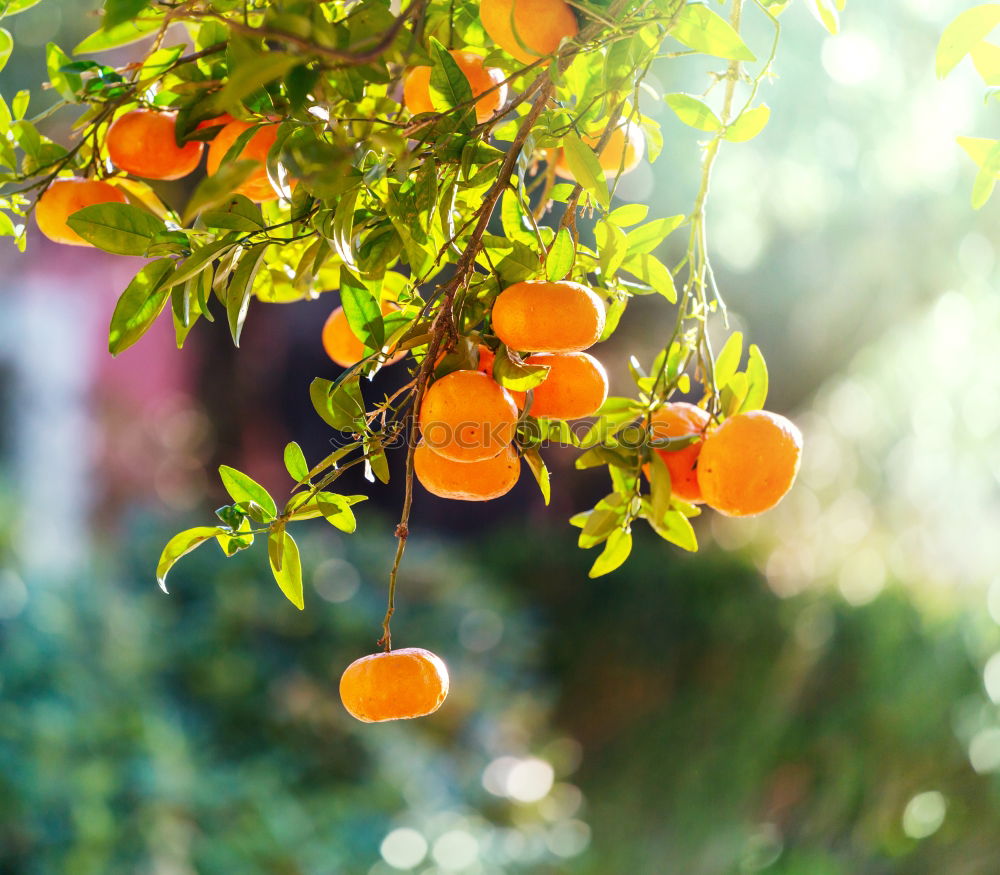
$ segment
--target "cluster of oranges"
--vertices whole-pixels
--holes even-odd
[[[199,166],[206,143],[197,139],[179,145],[177,138],[177,112],[148,109],[136,109],[121,115],[108,128],[105,139],[108,157],[118,170],[136,177],[153,180],[176,180],[191,174]],[[89,245],[67,222],[68,216],[85,207],[105,203],[125,203],[127,199],[123,191],[110,182],[73,177],[56,179],[38,200],[35,212],[40,231],[56,242],[72,245]],[[240,151],[237,160],[254,161],[257,165],[235,190],[258,203],[276,199],[278,195],[268,179],[265,164],[267,155],[277,138],[277,124],[266,124],[257,128]],[[254,125],[224,115],[199,123],[198,128],[216,132],[208,142],[206,168],[210,176],[217,172],[229,150],[243,133]]]

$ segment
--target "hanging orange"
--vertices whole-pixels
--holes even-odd
[[[575,419],[592,415],[604,404],[608,394],[608,379],[606,371],[600,361],[585,352],[541,353],[530,356],[525,360],[528,365],[547,365],[550,369],[544,381],[534,388],[532,405],[528,413],[539,418]]]
[[[114,186],[104,181],[75,178],[61,178],[53,181],[36,202],[35,217],[39,228],[46,237],[58,243],[80,246],[91,245],[69,226],[67,220],[70,215],[85,207],[103,203],[126,203],[127,199],[124,193]]]
[[[479,12],[483,27],[496,44],[517,60],[525,64],[534,62],[556,51],[563,39],[576,37],[578,30],[577,21],[572,9],[564,0],[481,0]]]
[[[445,700],[449,689],[449,678],[446,666],[438,656],[422,648],[406,648],[362,657],[350,664],[341,677],[339,688],[342,703],[351,715],[363,722],[377,722],[426,716],[436,711]]]
[[[698,481],[698,461],[704,442],[703,438],[710,422],[710,415],[703,409],[687,402],[670,402],[652,413],[650,424],[650,435],[655,438],[701,435],[702,438],[678,450],[671,450],[656,448],[656,452],[664,462],[670,475],[672,493],[684,501],[698,503],[703,500]],[[648,465],[643,468],[648,477]]]
[[[414,451],[414,467],[417,478],[424,488],[438,497],[469,501],[485,501],[498,498],[508,493],[518,481],[520,473],[520,460],[513,446],[508,446],[496,457],[472,462],[456,462],[436,453],[421,442]]]
[[[508,86],[504,83],[505,75],[499,68],[485,67],[482,57],[472,52],[460,50],[450,50],[450,54],[469,82],[473,96],[477,98],[475,105],[476,117],[479,124],[487,121],[505,103]],[[430,92],[431,66],[421,65],[412,68],[404,75],[404,105],[411,114],[435,112]]]
[[[591,289],[579,283],[570,281],[553,282],[529,280],[511,284],[497,296],[492,309],[492,327],[497,336],[512,350],[536,352],[572,352],[587,349],[599,340],[605,324],[605,309],[602,301]]]
[[[110,159],[117,168],[130,174],[147,179],[171,180],[185,177],[197,168],[203,151],[203,143],[194,141],[178,146],[175,137],[177,113],[138,109],[118,117],[107,130],[106,143]]]
[[[330,359],[342,367],[350,367],[365,358],[366,350],[365,345],[352,331],[343,308],[339,305],[330,313],[322,329],[322,343],[325,351]],[[381,302],[381,310],[383,317],[399,309],[397,305],[387,302]],[[405,356],[405,350],[400,350],[387,359],[386,364],[395,363]]]
[[[258,128],[234,160],[249,160],[257,162],[258,166],[235,190],[256,203],[261,203],[277,199],[279,194],[272,185],[267,175],[266,164],[267,155],[277,139],[278,125],[268,124]],[[245,121],[235,120],[225,125],[216,135],[209,146],[207,161],[207,170],[210,176],[217,172],[225,155],[240,136],[253,125]]]
[[[774,507],[790,489],[798,472],[802,448],[802,435],[798,428],[784,416],[764,411],[755,411],[732,416],[707,437],[702,447],[697,468],[697,477],[703,499],[708,506],[728,516],[750,516],[762,513]]]
[[[445,375],[430,385],[424,395],[419,413],[419,425],[427,446],[442,457],[459,462],[473,462],[496,457],[513,441],[518,415],[516,405],[508,392],[491,378],[479,371],[460,370]]]

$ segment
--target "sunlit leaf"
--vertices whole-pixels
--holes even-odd
[[[754,61],[756,57],[746,45],[740,36],[728,22],[712,9],[700,3],[689,3],[682,8],[670,32],[671,36],[683,44],[697,51],[717,57],[731,60]]]
[[[940,78],[945,76],[979,43],[1000,23],[1000,3],[986,3],[977,5],[961,13],[944,30],[938,44],[935,61],[936,75]]]
[[[270,565],[274,578],[282,592],[291,603],[300,610],[304,610],[304,597],[301,562],[298,547],[293,538],[282,526],[270,533],[268,537],[268,553]]]
[[[165,581],[168,573],[177,560],[225,530],[216,526],[209,527],[195,527],[182,532],[171,538],[163,549],[157,565],[156,574],[158,584],[163,591],[167,592]]]
[[[223,485],[234,501],[238,504],[244,502],[253,502],[263,509],[269,519],[274,519],[277,515],[277,508],[273,499],[267,491],[258,483],[247,475],[229,466],[222,465],[218,468]]]

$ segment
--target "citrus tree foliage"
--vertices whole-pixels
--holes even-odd
[[[1000,3],[986,3],[974,6],[960,14],[945,30],[939,43],[936,56],[936,71],[939,79],[947,75],[968,55],[987,87],[987,100],[995,98],[1000,81],[1000,46],[987,39],[1000,22]],[[978,210],[990,199],[1000,171],[1000,139],[960,136],[958,142],[979,169],[973,185],[972,206]]]
[[[406,489],[389,599],[405,541],[413,489],[414,414],[430,381],[458,368],[476,368],[480,343],[496,353],[493,375],[505,388],[529,392],[515,444],[548,501],[550,478],[539,448],[548,441],[578,447],[577,467],[606,467],[612,490],[592,509],[573,517],[582,548],[602,547],[591,574],[608,573],[628,558],[633,523],[642,518],[665,540],[691,551],[698,546],[689,520],[699,509],[672,495],[669,473],[654,449],[679,449],[692,439],[649,439],[650,416],[673,395],[695,392],[715,422],[764,405],[768,379],[762,354],[736,334],[714,351],[706,325],[725,310],[709,264],[705,215],[712,167],[722,143],[747,141],[763,130],[771,112],[757,94],[772,70],[785,0],[735,0],[718,5],[680,0],[587,0],[572,5],[580,29],[553,52],[524,63],[493,44],[473,0],[325,1],[308,0],[106,0],[101,27],[72,49],[48,45],[48,85],[61,99],[52,109],[32,117],[28,91],[0,101],[0,179],[4,184],[0,229],[24,249],[26,219],[40,194],[62,175],[110,179],[129,202],[88,205],[68,218],[72,230],[106,252],[146,259],[120,297],[109,331],[110,352],[122,354],[159,318],[172,319],[179,348],[199,321],[223,319],[237,345],[248,313],[336,291],[365,356],[334,380],[314,379],[309,393],[319,417],[349,438],[326,458],[307,460],[295,442],[283,454],[295,490],[281,505],[247,474],[224,466],[220,474],[233,502],[217,512],[218,522],[179,533],[164,549],[156,574],[161,585],[176,559],[212,539],[230,556],[264,537],[273,574],[288,600],[303,607],[301,564],[291,525],[319,516],[346,533],[355,530],[353,506],[365,496],[338,494],[335,480],[351,466],[363,465],[371,481],[404,476]],[[609,398],[586,430],[531,416],[530,392],[546,375],[500,344],[489,324],[491,303],[505,286],[526,279],[576,280],[594,289],[607,305],[606,339],[635,295],[656,295],[672,313],[673,328],[652,361],[629,360],[634,392]],[[117,171],[107,158],[108,124],[137,106],[175,110],[177,143],[213,139],[222,113],[252,125],[229,147],[216,172],[201,179],[185,205],[166,205],[149,185]],[[641,132],[650,162],[665,148],[659,125],[641,109],[660,100],[703,138],[696,199],[683,214],[650,217],[644,204],[614,204],[619,168],[603,167],[597,157],[623,123]],[[469,48],[502,73],[507,96],[495,112],[480,120],[469,81],[448,51]],[[644,78],[654,64],[681,65],[694,55],[717,62],[701,93],[658,93]],[[281,197],[259,205],[236,191],[255,168],[240,156],[256,130],[279,125],[266,159],[267,177]],[[432,111],[410,114],[400,105],[402,75],[415,65],[429,66]],[[367,380],[401,349],[411,378],[391,397],[372,397]],[[38,129],[46,116],[66,108],[76,112],[72,143],[54,143]],[[750,15],[769,26],[774,36],[750,46],[740,33]],[[102,62],[104,51],[136,42],[133,62],[118,67]],[[813,11],[832,31],[842,1],[812,0]],[[385,447],[404,442],[410,447],[404,469],[391,472]],[[684,237],[673,264],[657,255],[669,235]],[[557,179],[554,156],[561,150],[573,181]],[[39,0],[4,3],[3,15],[13,15]],[[4,59],[13,45],[3,31]]]

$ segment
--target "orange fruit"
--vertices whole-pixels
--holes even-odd
[[[705,435],[711,419],[707,411],[688,402],[671,402],[653,412],[650,422],[650,433],[653,438],[680,437],[696,434]],[[672,493],[684,501],[698,503],[702,501],[701,489],[698,484],[697,465],[704,441],[700,440],[678,450],[654,449],[664,462],[670,475]],[[643,471],[649,476],[648,464]]]
[[[407,719],[429,715],[439,708],[448,694],[449,678],[446,666],[438,656],[422,648],[406,648],[362,657],[349,665],[341,677],[339,689],[342,702],[351,715],[364,722],[377,722],[400,719]]]
[[[495,360],[495,354],[490,348],[481,343],[478,348],[479,361],[477,370],[493,378],[493,368]],[[526,393],[522,391],[507,389],[519,410],[524,408],[526,400]]]
[[[501,497],[510,491],[517,482],[520,474],[520,460],[513,446],[508,446],[495,457],[473,462],[456,462],[437,454],[422,442],[414,450],[414,468],[417,478],[427,491],[441,498],[471,501],[486,501]]]
[[[643,158],[645,151],[645,134],[638,124],[631,122],[623,122],[614,129],[605,147],[598,155],[598,161],[607,176],[612,177],[625,174],[635,169]],[[576,180],[566,160],[563,149],[558,149],[555,156],[556,166],[556,174],[572,181]],[[604,132],[599,132],[595,135],[585,135],[580,139],[595,150]]]
[[[78,178],[59,178],[52,182],[36,203],[35,216],[39,228],[46,237],[58,243],[80,246],[91,246],[67,224],[67,218],[84,207],[104,203],[126,203],[127,199],[123,192],[108,182]]]
[[[513,441],[517,419],[517,408],[509,393],[491,378],[479,371],[459,370],[448,374],[432,383],[425,392],[419,413],[419,424],[425,442],[435,453],[456,462],[473,462],[496,457]]]
[[[480,20],[485,30],[497,45],[520,62],[528,64],[554,52],[564,38],[574,38],[578,31],[577,20],[570,6],[562,0],[482,0],[480,7]]]
[[[203,143],[192,141],[178,147],[175,137],[177,113],[138,109],[118,117],[107,130],[106,143],[110,159],[117,168],[135,176],[149,179],[172,180],[186,176],[197,168],[203,151]]]
[[[222,127],[234,121],[233,117],[227,113],[223,114],[203,120],[196,125],[196,130],[200,130],[208,128]]]
[[[584,350],[599,340],[605,321],[605,310],[601,299],[588,287],[572,281],[552,282],[529,280],[513,284],[502,291],[496,298],[492,311],[493,332],[511,349],[520,351],[569,352]]]
[[[322,344],[329,358],[341,367],[350,367],[365,358],[365,346],[351,329],[343,308],[339,306],[330,313],[322,329]],[[389,302],[382,302],[381,309],[383,317],[400,308]],[[387,360],[386,364],[392,364],[405,356],[405,351],[399,351]]]
[[[802,448],[802,435],[798,428],[784,416],[764,411],[755,411],[732,416],[706,437],[701,449],[697,470],[697,478],[704,502],[717,511],[730,516],[752,516],[768,510],[775,506],[790,489],[798,472]]]
[[[451,50],[450,54],[469,81],[473,96],[479,98],[475,104],[476,118],[479,123],[485,122],[503,105],[507,94],[507,85],[503,81],[506,75],[497,68],[485,67],[481,56],[468,51]],[[435,112],[430,93],[431,66],[414,66],[405,74],[403,82],[404,104],[411,114]]]
[[[550,370],[544,381],[534,388],[530,414],[540,418],[575,419],[591,415],[596,412],[607,399],[608,391],[608,376],[603,366],[595,357],[583,352],[564,353],[541,353],[530,356],[526,359],[526,364],[550,366]]]
[[[278,125],[270,124],[257,128],[235,160],[254,160],[260,165],[236,188],[237,192],[258,203],[277,199],[279,195],[271,184],[266,172],[266,161],[268,153],[276,141],[278,132]],[[216,135],[208,148],[207,169],[209,175],[216,173],[225,155],[242,133],[254,125],[247,122],[235,120],[225,125]]]

